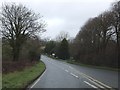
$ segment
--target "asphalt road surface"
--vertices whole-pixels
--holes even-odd
[[[45,63],[46,67],[46,69],[44,73],[30,86],[31,90],[33,88],[89,88],[103,90],[110,90],[109,88],[112,88],[111,90],[115,90],[113,88],[119,88],[118,87],[118,72],[114,71],[99,69],[92,68],[88,67],[80,66],[66,63],[66,62],[55,60],[46,56],[42,55],[41,58],[41,60]]]

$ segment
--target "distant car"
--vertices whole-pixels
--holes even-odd
[[[53,54],[52,52],[52,56],[55,56],[54,52]]]

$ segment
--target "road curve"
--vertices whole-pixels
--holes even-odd
[[[64,62],[52,59],[46,56],[42,55],[41,58],[41,60],[45,63],[46,67],[46,69],[44,73],[30,86],[30,89],[37,88],[87,88],[96,89],[100,90],[100,89],[104,90],[105,88],[105,90],[111,88],[111,90],[115,90],[112,88],[118,88],[118,73],[113,71],[104,70],[100,69],[97,69],[85,67],[69,64]]]

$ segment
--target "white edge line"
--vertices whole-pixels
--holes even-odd
[[[96,85],[97,86],[101,88],[106,88],[102,86],[93,81],[89,79],[87,79]]]
[[[78,73],[80,74],[87,78],[88,80],[89,78],[92,79],[105,87],[109,88],[113,88],[109,86],[95,79],[90,76],[87,75],[83,73]]]
[[[69,73],[72,75],[77,78],[78,78],[78,76],[72,73]]]
[[[93,80],[104,86],[108,88],[113,88],[97,80]]]
[[[95,86],[86,81],[84,81],[85,83],[94,88],[99,88]]]
[[[87,78],[87,79],[91,81],[89,78],[93,79],[94,81],[97,81],[93,83],[96,83],[98,86],[102,88],[107,87],[107,88],[113,88],[83,73],[80,73],[78,72],[80,74]],[[69,67],[71,67],[70,65]],[[99,85],[100,83],[101,85]],[[101,85],[103,85],[102,87]],[[98,82],[96,83],[96,82]],[[74,70],[75,70],[75,69]],[[97,83],[98,83],[98,84]],[[103,87],[104,86],[104,87]]]
[[[68,65],[69,67],[69,68],[73,69],[74,68]]]
[[[30,88],[32,88],[36,85],[35,84],[39,83],[38,82],[45,73],[47,71],[45,70],[42,74],[34,83]]]
[[[89,78],[93,79],[93,80],[102,85],[105,87],[109,88],[113,88],[109,86],[93,78],[87,75],[88,77]],[[91,79],[89,79],[89,80],[90,80]]]
[[[70,71],[66,70],[64,71],[68,72]]]

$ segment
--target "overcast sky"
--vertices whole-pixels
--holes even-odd
[[[42,38],[44,38],[48,37],[52,39],[53,39],[61,32],[59,31],[64,31],[69,33],[71,37],[75,37],[77,33],[78,33],[80,29],[89,18],[95,17],[105,11],[109,9],[113,1],[114,2],[116,1],[114,0],[0,0],[0,3],[8,2],[12,2],[21,3],[25,5],[29,8],[33,10],[34,12],[39,13],[43,16],[43,21],[44,19],[47,24],[47,28],[46,26],[47,31],[43,34],[42,33]]]

